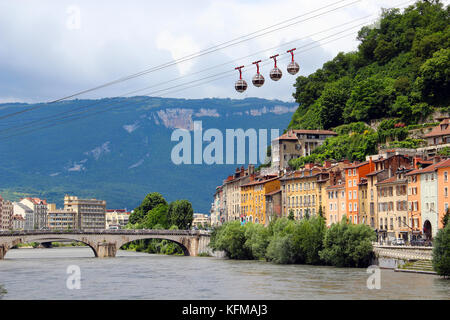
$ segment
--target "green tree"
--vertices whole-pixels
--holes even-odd
[[[439,230],[434,240],[433,254],[432,261],[433,267],[436,272],[441,276],[450,277],[450,225],[447,225],[446,227]]]
[[[352,224],[348,224],[346,219],[344,218],[341,222],[333,224],[325,233],[323,248],[319,254],[322,260],[328,264],[340,267],[365,267],[369,265],[373,252],[371,241],[375,240],[376,236],[373,230],[368,225]]]
[[[155,228],[156,225],[162,226],[162,229],[167,229],[169,225],[168,218],[168,205],[166,204],[160,203],[155,207],[148,212],[144,220],[143,224],[143,228],[147,229],[151,229]]]
[[[421,91],[423,97],[429,102],[447,106],[450,102],[450,85],[449,87],[450,79],[450,49],[442,49],[434,53],[432,58],[428,59],[420,68],[417,80],[416,81],[418,87]]]
[[[447,209],[443,217],[442,218],[443,227],[445,228],[449,223],[450,217],[450,208],[447,208]]]
[[[130,215],[129,222],[131,224],[142,223],[144,220],[148,212],[157,206],[157,205],[162,204],[167,205],[167,203],[163,196],[159,193],[155,192],[147,194],[147,195],[142,202],[141,205],[134,209],[133,213]]]
[[[192,204],[187,200],[177,200],[170,203],[168,211],[168,221],[169,225],[176,225],[180,229],[185,230],[190,229],[192,224],[193,218],[193,211]]]
[[[246,243],[245,230],[241,225],[239,221],[235,220],[224,224],[220,227],[215,230],[211,235],[210,246],[213,250],[221,250],[225,252],[226,256],[232,259],[253,259],[250,249],[244,244]]]
[[[292,209],[289,211],[288,218],[290,220],[294,220],[295,219],[294,216],[294,211]]]
[[[244,225],[245,235],[246,240],[244,246],[250,251],[253,258],[259,260],[265,258],[266,252],[267,247],[269,243],[269,229],[260,224],[252,223],[248,223]]]

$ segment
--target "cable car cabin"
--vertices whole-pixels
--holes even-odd
[[[272,69],[270,73],[270,77],[273,81],[277,81],[281,79],[282,77],[282,71],[277,67],[276,67]]]
[[[287,68],[288,73],[291,73],[289,74],[294,75],[299,72],[300,67],[299,66],[297,62],[293,61],[291,62],[290,62]]]
[[[236,81],[235,86],[236,91],[240,92],[240,93],[244,92],[247,88],[247,84],[245,80],[241,79],[240,79]]]
[[[261,87],[264,84],[265,80],[263,76],[261,74],[257,73],[252,79],[252,81],[253,85],[257,87]]]

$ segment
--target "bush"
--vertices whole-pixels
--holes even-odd
[[[239,221],[232,221],[225,224],[218,228],[211,234],[210,247],[216,250],[221,250],[225,252],[226,256],[232,259],[252,259],[253,257],[250,251],[246,245],[245,230],[241,225]]]
[[[450,277],[450,225],[448,225],[444,228],[439,230],[434,240],[433,256],[432,261],[433,267],[436,272],[441,276]]]
[[[376,237],[374,232],[368,225],[360,225],[348,224],[347,220],[344,218],[340,223],[334,224],[326,231],[324,241],[324,248],[319,254],[322,260],[328,264],[340,267],[365,267],[369,265],[373,252],[371,241],[375,240]]]

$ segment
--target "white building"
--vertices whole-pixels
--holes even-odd
[[[24,224],[23,229],[26,230],[33,230],[35,225],[34,214],[33,210],[28,207],[25,205],[19,202],[13,202],[14,214],[14,215],[18,215],[22,217],[24,220]]]
[[[38,199],[40,198],[34,198],[29,197],[21,199],[20,203],[24,205],[33,211],[33,219],[31,227],[28,220],[26,222],[27,227],[25,228],[28,230],[32,229],[37,230],[48,229],[47,210],[47,204],[46,200]]]

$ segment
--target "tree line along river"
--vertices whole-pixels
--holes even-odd
[[[450,282],[437,276],[397,272],[390,270],[381,270],[381,289],[368,289],[366,280],[370,277],[365,268],[338,268],[326,266],[292,265],[281,265],[258,261],[232,260],[210,257],[198,257],[158,255],[120,250],[115,258],[99,259],[95,258],[91,249],[86,247],[60,247],[47,249],[11,249],[6,255],[4,260],[0,261],[0,284],[7,292],[0,293],[3,299],[263,299],[283,300],[288,299],[450,299]],[[79,267],[81,278],[81,289],[68,289],[67,284],[67,269],[70,265]]]

